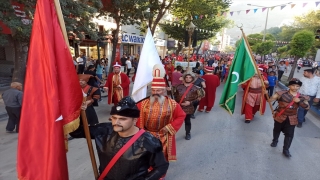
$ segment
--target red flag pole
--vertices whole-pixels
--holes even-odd
[[[81,116],[83,124],[85,135],[87,143],[91,161],[95,178],[96,179],[98,179],[99,175],[97,167],[97,165],[93,149],[90,133],[88,125],[87,117],[85,111],[86,110],[81,110]],[[59,1],[60,0],[54,0],[54,2],[60,26],[64,39],[67,45],[68,48],[70,46],[69,41],[67,36],[66,29],[64,21],[62,14],[61,7]],[[86,102],[86,98],[84,96],[83,101],[84,104]]]

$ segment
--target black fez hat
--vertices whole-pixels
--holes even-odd
[[[140,111],[136,105],[135,101],[129,96],[127,96],[120,100],[117,105],[113,106],[111,110],[110,115],[118,115],[127,117],[138,118],[140,115]]]
[[[313,72],[313,69],[306,69],[303,71],[305,71],[309,72],[313,74],[314,70]]]
[[[302,86],[302,82],[300,80],[296,78],[292,78],[289,82],[289,86],[294,84],[298,84],[296,85]]]

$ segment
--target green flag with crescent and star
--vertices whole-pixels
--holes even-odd
[[[237,48],[232,64],[229,70],[229,74],[220,100],[220,106],[226,110],[231,114],[235,113],[234,112],[235,107],[236,95],[238,90],[238,86],[244,83],[254,76],[254,75],[257,71],[255,65],[254,58],[253,60],[250,51],[250,47],[248,47],[246,41],[244,37],[243,36],[238,47]]]

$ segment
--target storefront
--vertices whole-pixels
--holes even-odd
[[[123,55],[123,54],[130,55],[140,55],[141,53],[143,42],[144,44],[145,37],[132,34],[123,33],[121,38],[122,42],[121,40],[120,54]]]

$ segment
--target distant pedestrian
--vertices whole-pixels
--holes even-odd
[[[130,59],[127,59],[126,61],[126,65],[127,73],[126,73],[129,78],[130,76],[130,72],[132,68],[132,64]]]
[[[273,95],[274,87],[277,86],[277,82],[278,82],[276,75],[275,77],[275,72],[273,71],[271,71],[268,76],[269,87],[268,88],[269,97],[271,97]]]
[[[286,70],[287,73],[287,67],[284,63],[284,61],[281,61],[279,65],[278,66],[278,81],[281,81],[282,76]]]
[[[76,73],[80,74],[83,74],[85,68],[85,64],[84,60],[80,55],[76,60],[78,64],[78,72]]]
[[[23,94],[22,89],[22,84],[18,82],[12,82],[11,84],[11,88],[5,91],[2,95],[3,100],[6,107],[5,108],[9,117],[8,122],[6,128],[6,132],[9,133],[13,133],[15,128],[15,130],[18,134],[19,130],[19,126],[20,118],[22,103]]]

